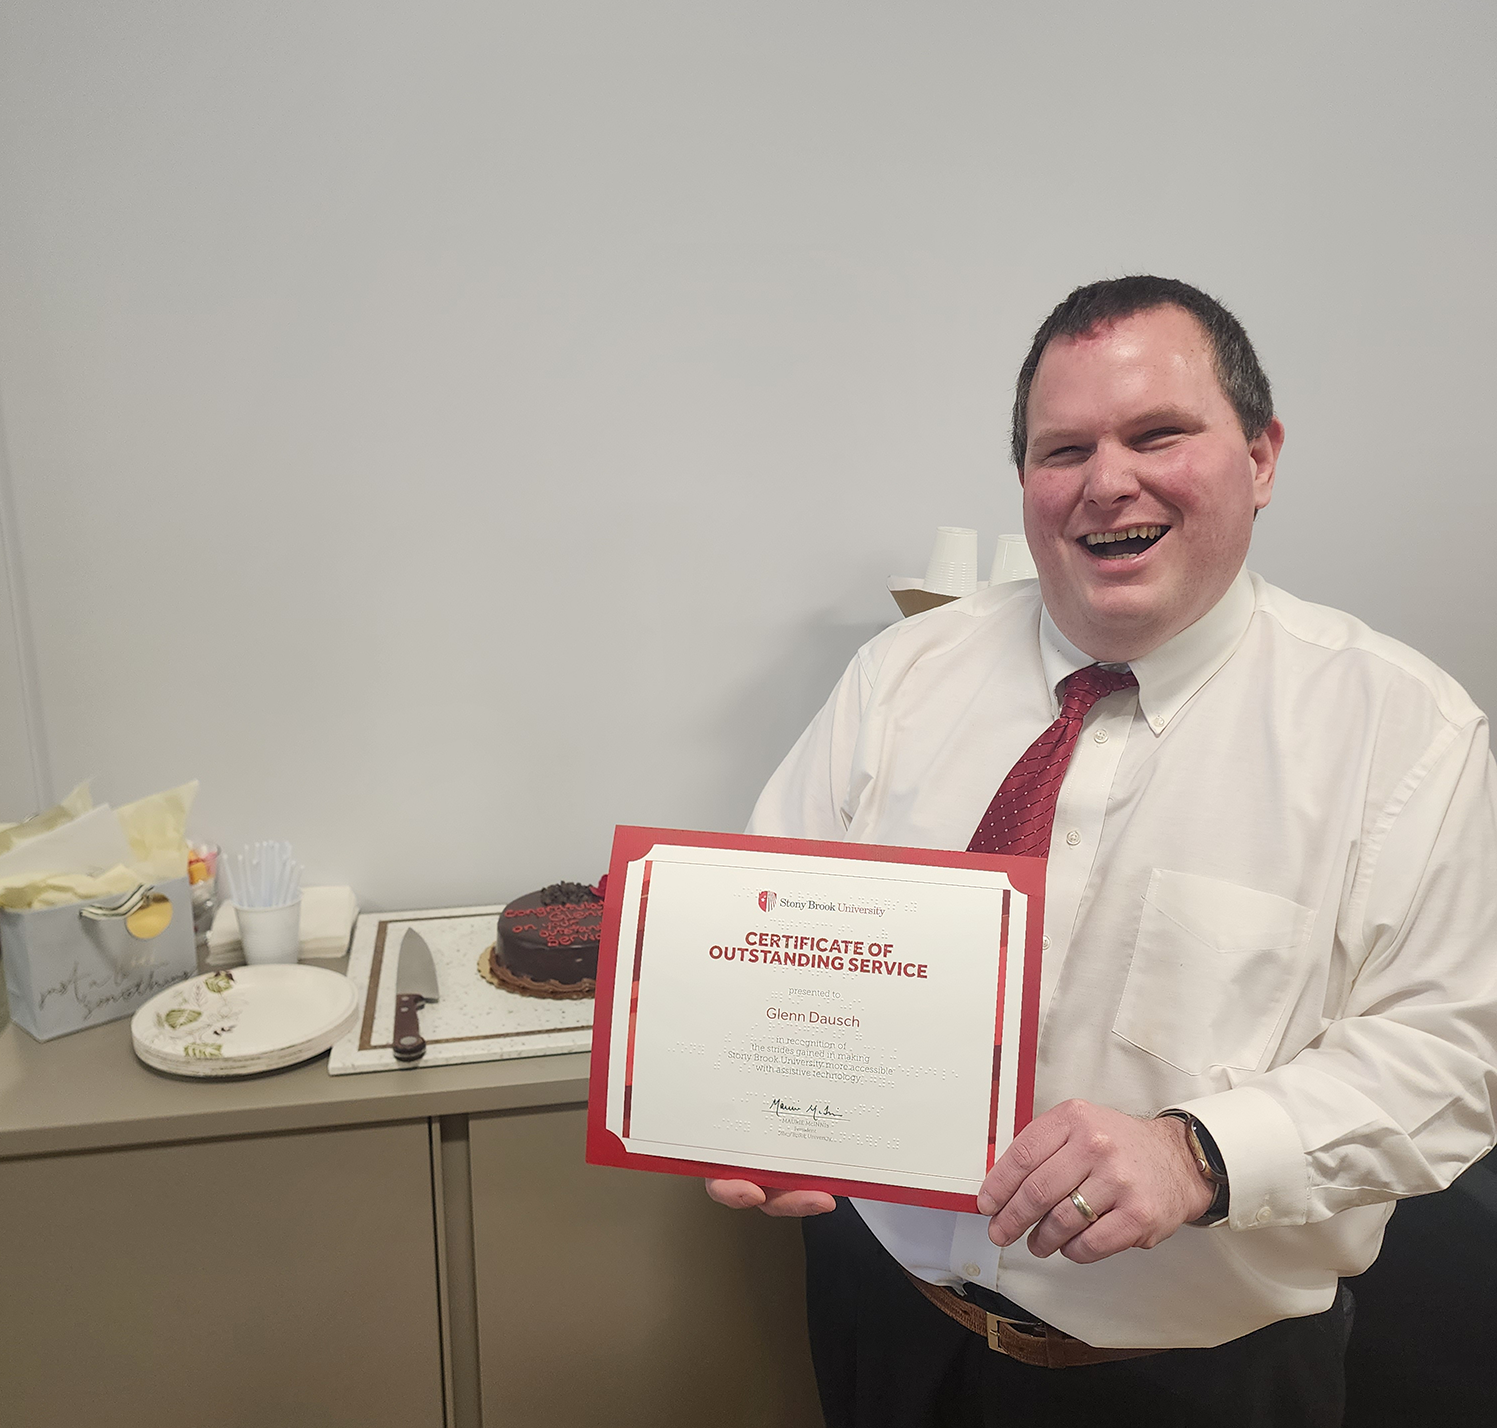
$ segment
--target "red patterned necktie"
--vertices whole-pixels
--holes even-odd
[[[1058,793],[1086,714],[1101,697],[1121,689],[1136,686],[1137,681],[1130,671],[1108,671],[1095,664],[1079,669],[1065,680],[1060,715],[1023,754],[1004,779],[967,847],[970,852],[1047,857]]]

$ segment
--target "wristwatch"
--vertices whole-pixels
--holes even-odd
[[[1159,1112],[1157,1118],[1174,1117],[1185,1123],[1188,1146],[1199,1171],[1215,1188],[1214,1196],[1204,1214],[1190,1223],[1197,1226],[1212,1226],[1227,1218],[1229,1211],[1230,1188],[1224,1160],[1210,1132],[1195,1116],[1183,1110],[1171,1108]]]

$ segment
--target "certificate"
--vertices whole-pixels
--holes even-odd
[[[615,832],[599,961],[588,1118],[588,1161],[968,1210],[988,1169],[1032,1114],[1044,866],[1042,859],[623,827]]]

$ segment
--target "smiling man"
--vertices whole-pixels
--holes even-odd
[[[1078,333],[1051,337],[1021,372],[1015,422],[1015,454],[1024,488],[1026,530],[1047,610],[1062,632],[1099,661],[1125,661],[1148,653],[1204,616],[1220,599],[1245,560],[1254,517],[1269,501],[1284,427],[1273,415],[1266,380],[1247,380],[1240,413],[1224,391],[1211,337],[1196,316],[1172,304],[1130,314]],[[1233,361],[1257,366],[1244,333]]]
[[[751,832],[1048,856],[1036,1117],[992,1168],[971,1215],[711,1181],[714,1199],[805,1218],[811,1342],[828,1425],[1130,1423],[1260,1427],[1339,1423],[1349,1298],[1338,1282],[1371,1264],[1395,1199],[1440,1189],[1493,1144],[1497,1064],[1497,786],[1485,719],[1448,675],[1345,614],[1300,602],[1245,570],[1254,518],[1269,502],[1284,432],[1252,345],[1236,319],[1206,293],[1174,280],[1138,276],[1078,288],[1041,325],[1017,382],[1012,439],[1038,581],[998,586],[893,627],[866,646],[761,796]]]

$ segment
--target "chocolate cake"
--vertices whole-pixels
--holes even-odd
[[[573,997],[591,995],[595,988],[601,923],[604,904],[600,889],[573,882],[561,882],[512,900],[499,915],[497,944],[488,952],[490,980],[509,989],[534,996]]]

